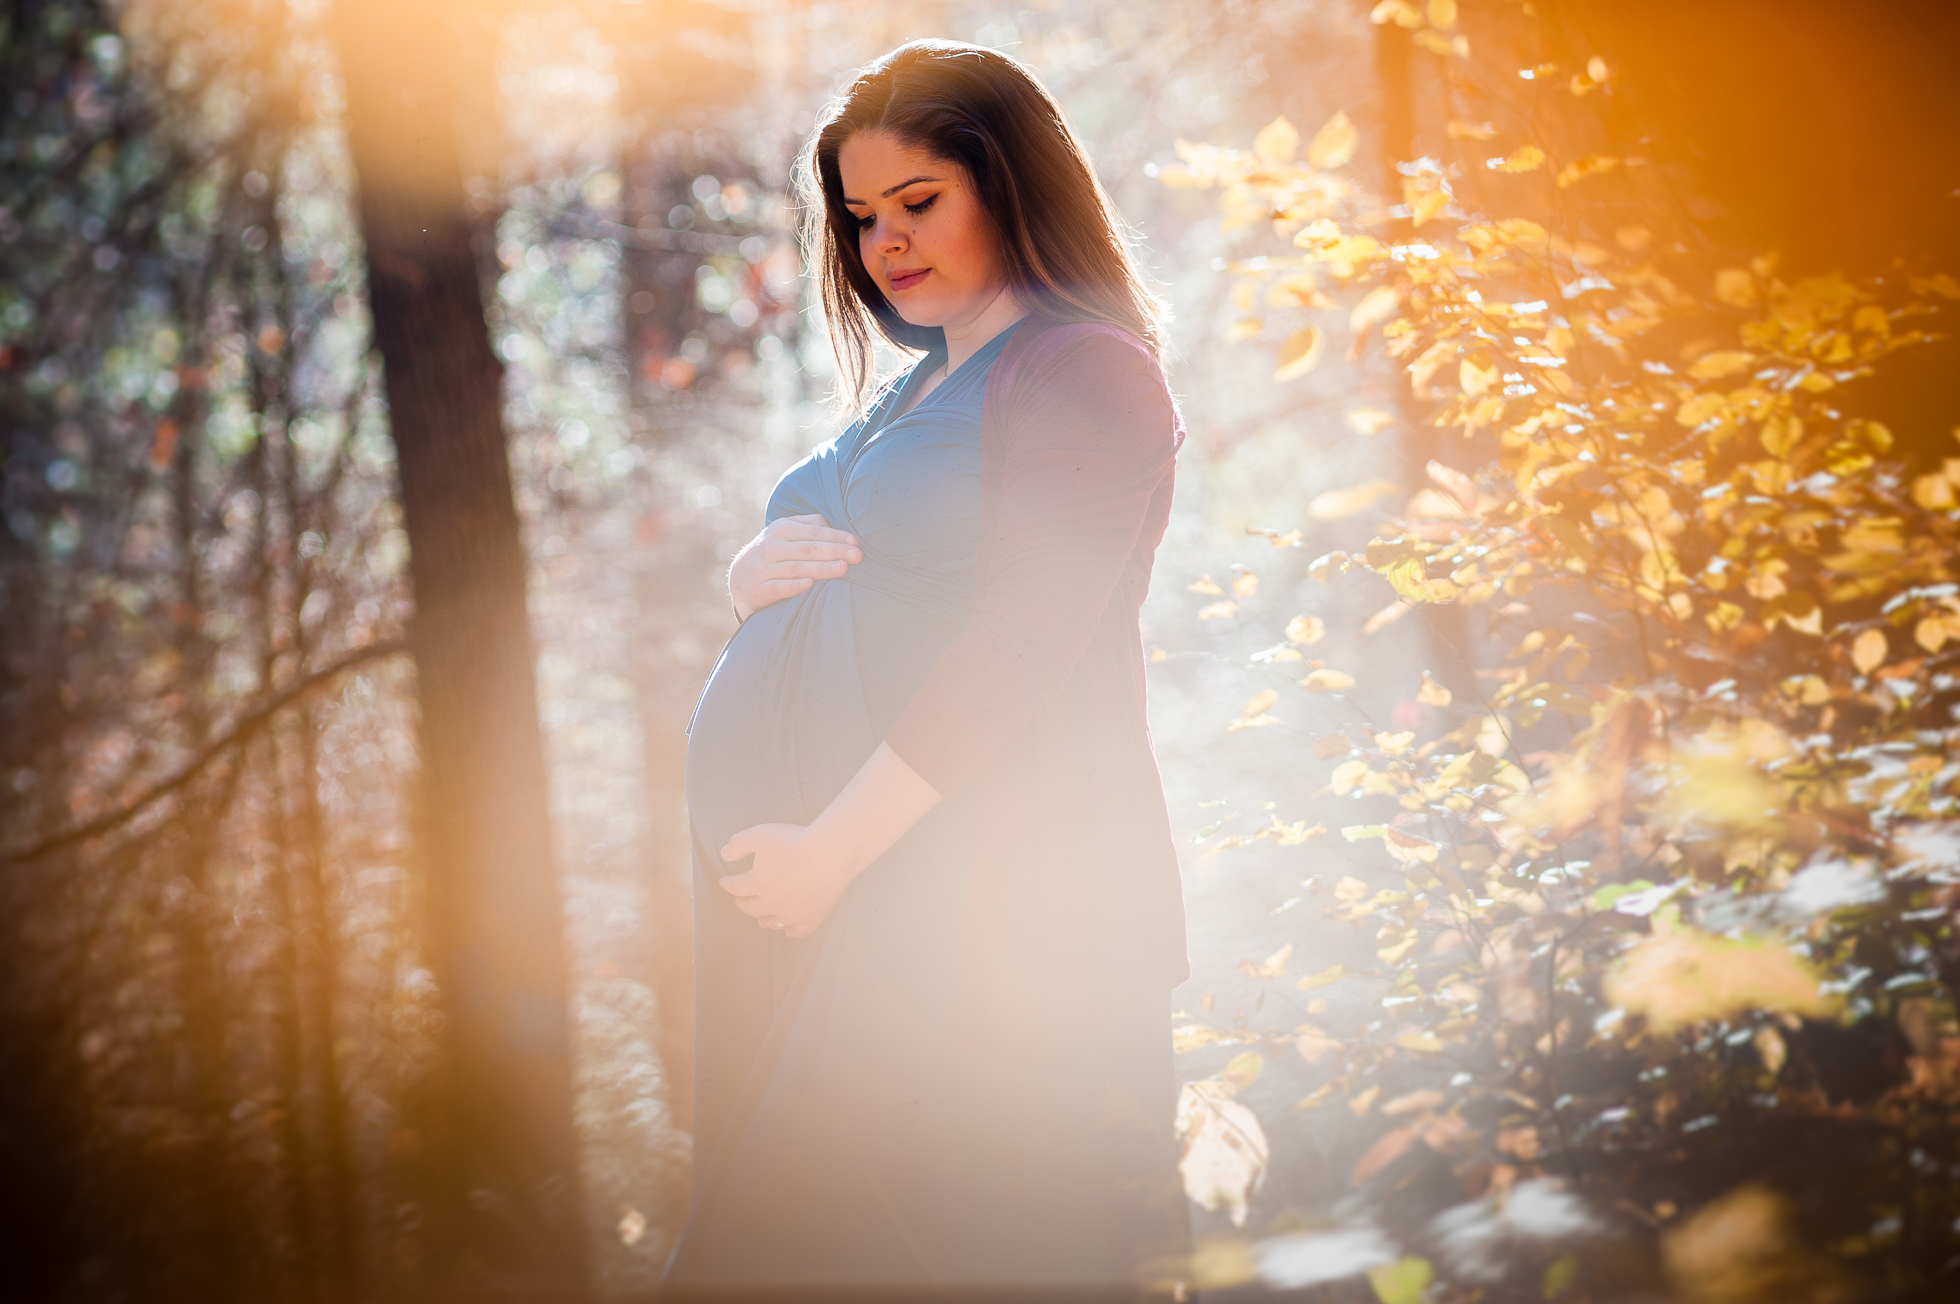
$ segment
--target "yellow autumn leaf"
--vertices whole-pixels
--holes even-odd
[[[1358,142],[1357,134],[1345,111],[1339,111],[1322,126],[1309,145],[1308,160],[1315,168],[1327,170],[1343,167],[1353,158]]]
[[[1421,47],[1442,57],[1450,57],[1454,52],[1452,39],[1444,33],[1428,29],[1415,32],[1413,39]]]
[[[1242,319],[1235,321],[1227,328],[1225,338],[1228,343],[1235,343],[1256,336],[1263,328],[1263,321],[1256,319]]]
[[[1208,1045],[1220,1043],[1233,1043],[1240,1040],[1236,1034],[1202,1024],[1187,1024],[1173,1028],[1173,1051],[1180,1054]]]
[[[1448,707],[1454,699],[1451,691],[1433,679],[1426,671],[1416,697],[1423,704],[1439,708]]]
[[[1370,22],[1376,25],[1382,25],[1392,21],[1402,27],[1412,29],[1421,27],[1425,20],[1423,12],[1410,0],[1380,0],[1370,11]]]
[[[1516,174],[1535,170],[1545,163],[1546,155],[1542,148],[1528,143],[1521,146],[1506,157],[1487,159],[1486,168],[1504,173]]]
[[[1302,1023],[1296,1028],[1293,1038],[1295,1047],[1299,1054],[1310,1063],[1316,1062],[1326,1054],[1340,1049],[1342,1042],[1311,1023]],[[1300,984],[1304,985],[1310,980],[1302,979]]]
[[[1353,687],[1356,681],[1346,673],[1324,667],[1313,670],[1301,682],[1303,686],[1314,692],[1340,691]],[[1365,773],[1365,763],[1353,762],[1349,764],[1360,764]]]
[[[1889,643],[1883,629],[1869,628],[1857,634],[1852,647],[1852,661],[1859,673],[1868,675],[1882,666],[1889,656]]]
[[[1370,636],[1387,626],[1399,620],[1414,607],[1408,602],[1400,598],[1372,614],[1362,625],[1361,633],[1364,638]]]
[[[1247,976],[1262,980],[1271,980],[1284,977],[1286,972],[1286,964],[1293,951],[1293,946],[1290,942],[1283,945],[1279,950],[1262,962],[1246,959],[1239,962],[1238,971]]]
[[[1346,414],[1345,419],[1350,429],[1365,436],[1374,436],[1394,422],[1393,414],[1380,408],[1364,407],[1351,410]]]
[[[1720,301],[1731,306],[1745,308],[1754,305],[1758,297],[1754,280],[1748,270],[1737,268],[1718,270],[1715,281],[1715,294]]]
[[[1939,615],[1927,615],[1917,622],[1914,631],[1914,641],[1928,653],[1938,653],[1948,640],[1949,632],[1946,620]]]
[[[1240,570],[1234,577],[1232,583],[1232,594],[1238,598],[1247,598],[1256,594],[1259,582],[1256,574],[1248,570]]]
[[[1451,196],[1447,191],[1439,189],[1424,192],[1414,200],[1411,206],[1411,217],[1413,226],[1420,227],[1440,214],[1446,208]]]
[[[1375,944],[1377,955],[1384,963],[1395,964],[1413,951],[1418,940],[1417,932],[1411,927],[1397,923],[1390,923],[1383,926],[1376,935]]]
[[[1721,394],[1701,393],[1688,398],[1676,409],[1675,420],[1685,427],[1697,427],[1710,420],[1726,415],[1729,409],[1728,399]]]
[[[1215,1078],[1186,1084],[1180,1092],[1175,1127],[1183,1148],[1178,1167],[1186,1196],[1209,1212],[1224,1208],[1236,1226],[1244,1226],[1251,1196],[1264,1179],[1270,1148],[1256,1115],[1232,1098],[1237,1085]]]
[[[1940,474],[1929,474],[1916,477],[1913,482],[1911,492],[1913,500],[1917,505],[1929,511],[1941,512],[1951,510],[1956,504],[1956,496],[1952,482],[1947,476]]]
[[[1495,365],[1479,365],[1466,359],[1459,364],[1459,383],[1464,395],[1477,398],[1498,384],[1499,372]]]
[[[1458,15],[1458,7],[1457,0],[1428,0],[1427,13],[1430,24],[1438,28],[1448,28],[1456,22]]]
[[[1568,164],[1560,170],[1555,181],[1559,189],[1567,188],[1585,178],[1613,170],[1620,165],[1621,159],[1615,156],[1588,154]]]
[[[1374,480],[1343,488],[1326,491],[1316,496],[1308,505],[1308,514],[1316,520],[1331,521],[1347,519],[1360,514],[1384,499],[1397,493],[1399,487],[1389,480]]]
[[[1319,327],[1309,326],[1291,335],[1281,348],[1274,378],[1280,381],[1289,381],[1310,373],[1319,362],[1324,350],[1324,337]]]
[[[1605,977],[1604,993],[1609,1001],[1645,1018],[1661,1034],[1708,1020],[1727,1018],[1750,1010],[1824,1017],[1836,1011],[1838,1000],[1823,991],[1814,966],[1776,941],[1758,938],[1732,939],[1683,927],[1646,938],[1621,957]]]
[[[1742,351],[1717,351],[1702,355],[1688,369],[1689,375],[1698,380],[1710,380],[1723,378],[1749,369],[1756,359],[1754,354]]]
[[[1394,285],[1383,285],[1375,288],[1357,302],[1350,314],[1350,329],[1358,334],[1386,320],[1393,315],[1400,301],[1400,292]]]
[[[1475,123],[1464,121],[1452,121],[1447,125],[1446,132],[1449,139],[1464,139],[1485,140],[1493,138],[1496,134],[1495,126],[1488,122]]]
[[[1217,585],[1208,574],[1201,575],[1200,579],[1187,586],[1187,590],[1194,593],[1217,596],[1222,594],[1223,590]]]
[[[1254,153],[1263,160],[1277,163],[1291,161],[1297,153],[1300,142],[1300,134],[1283,114],[1268,124],[1255,135],[1253,143]]]
[[[1310,645],[1319,641],[1325,636],[1326,628],[1323,620],[1316,616],[1302,614],[1291,619],[1285,629],[1285,636],[1290,642],[1303,645]]]
[[[1249,718],[1260,716],[1274,705],[1278,699],[1278,692],[1273,689],[1267,689],[1249,698],[1242,708],[1242,717]]]
[[[1297,983],[1298,990],[1307,991],[1330,985],[1345,977],[1348,971],[1345,965],[1337,964],[1328,968],[1300,978]]]

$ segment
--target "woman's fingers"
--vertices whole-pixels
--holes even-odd
[[[762,551],[767,561],[780,562],[807,560],[829,561],[842,560],[854,561],[861,558],[861,551],[857,546],[836,541],[778,540],[765,545]]]
[[[815,543],[855,547],[858,541],[855,536],[847,532],[826,527],[784,523],[792,518],[784,518],[764,532],[769,537],[765,547],[779,546],[787,542]]]

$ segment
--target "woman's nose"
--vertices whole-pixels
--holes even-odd
[[[875,246],[879,253],[887,255],[903,251],[907,246],[907,238],[894,224],[882,221],[878,225],[874,237]]]

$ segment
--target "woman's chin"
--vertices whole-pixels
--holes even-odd
[[[901,319],[910,325],[922,328],[942,327],[945,323],[945,313],[935,310],[933,306],[922,304],[906,304],[901,302],[894,305]]]

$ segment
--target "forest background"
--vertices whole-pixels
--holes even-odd
[[[720,575],[782,469],[834,430],[829,357],[799,273],[788,166],[817,109],[850,68],[912,36],[945,35],[1010,49],[1057,90],[1177,316],[1172,374],[1193,433],[1147,619],[1156,747],[1187,857],[1195,977],[1177,994],[1185,1176],[1199,1251],[1145,1268],[1158,1286],[1341,1299],[1942,1299],[1959,1253],[1952,722],[1960,612],[1949,570],[1960,462],[1945,319],[1960,293],[1950,19],[1938,5],[1479,3],[414,4],[18,2],[0,30],[0,420],[4,441],[0,1125],[10,1273],[29,1299],[422,1298],[433,1292],[646,1297],[683,1214],[689,1153],[687,907],[679,770],[687,711],[731,622]]]

